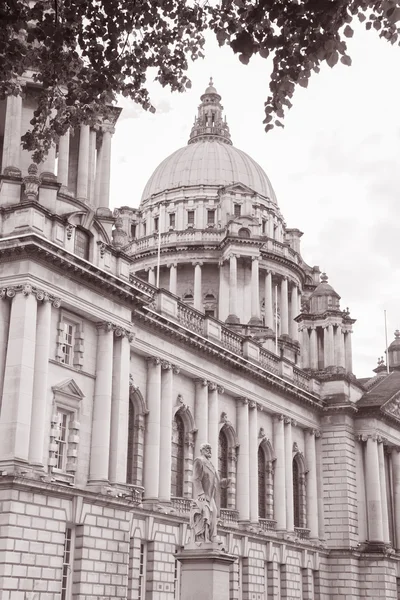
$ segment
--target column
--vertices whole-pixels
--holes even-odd
[[[302,338],[301,359],[302,367],[305,368],[309,368],[310,366],[310,341],[308,327],[304,326],[301,333],[302,333]]]
[[[219,410],[218,406],[219,402],[219,393],[223,393],[223,388],[214,383],[210,383],[208,387],[208,441],[211,446],[214,459],[214,464],[216,464],[216,459],[218,455],[219,422]]]
[[[173,263],[169,265],[169,291],[174,294],[176,295],[177,293],[177,263]]]
[[[2,166],[3,172],[6,167],[14,167],[20,169],[21,135],[22,107],[22,96],[7,96],[4,135],[2,161]]]
[[[265,276],[265,325],[274,331],[274,325],[273,302],[272,279],[272,273],[268,270]]]
[[[160,455],[160,429],[161,407],[161,361],[157,358],[149,357],[147,360],[147,403],[149,411],[147,419],[145,434],[144,463],[144,494],[146,499],[157,499],[159,495],[159,477],[160,467],[159,463]]]
[[[194,308],[198,310],[203,310],[202,293],[202,262],[193,262],[194,268]]]
[[[117,483],[126,483],[127,465],[128,426],[129,422],[129,386],[130,364],[130,335],[118,328],[115,331],[112,386],[111,428],[110,443],[109,476],[110,482]]]
[[[237,508],[239,512],[239,519],[242,521],[250,521],[250,486],[249,463],[249,417],[248,402],[247,398],[237,398],[236,402],[237,426],[237,433],[240,444],[237,465]]]
[[[337,350],[337,355],[336,362],[337,366],[345,368],[345,355],[344,338],[344,334],[341,325],[338,325],[336,331],[335,346]]]
[[[345,348],[345,367],[347,372],[352,373],[352,342],[351,337],[352,331],[348,330],[345,334],[344,342]]]
[[[259,281],[259,257],[252,257],[251,272],[251,318],[250,323],[257,324],[261,323],[260,316],[260,304]]]
[[[46,410],[48,399],[48,369],[50,352],[51,312],[52,305],[47,294],[37,309],[36,344],[35,352],[34,375],[32,401],[32,413],[29,443],[29,463],[44,466],[43,453],[43,447],[46,428]]]
[[[218,319],[224,322],[228,315],[227,306],[228,291],[225,280],[224,266],[224,262],[222,259],[219,263],[219,286],[218,309]]]
[[[0,418],[0,459],[19,459],[27,461],[29,456],[29,441],[31,418],[34,371],[36,335],[37,301],[31,292],[31,285],[25,285],[22,293],[17,293],[11,287],[7,291],[7,296],[13,298],[11,308],[7,352],[4,377],[3,395]]]
[[[148,271],[148,283],[155,286],[156,283],[155,278],[155,271],[154,267],[151,267],[147,269]]]
[[[100,193],[102,173],[103,151],[103,147],[101,142],[98,141],[99,132],[96,132],[96,149],[97,147],[96,158],[95,178],[94,189],[94,198],[93,203],[95,207],[100,206]],[[98,147],[99,143],[101,145]]]
[[[78,158],[77,183],[77,198],[83,200],[87,200],[88,198],[89,153],[90,139],[90,129],[89,125],[81,125],[80,128],[79,149]]]
[[[237,258],[235,254],[231,254],[229,258],[229,317],[237,317]]]
[[[308,470],[306,490],[307,514],[307,526],[310,531],[310,537],[313,539],[318,539],[319,535],[318,512],[317,480],[316,459],[315,430],[311,429],[305,430],[305,457]]]
[[[288,318],[288,281],[287,277],[283,277],[281,281],[280,291],[281,293],[281,335],[289,335]]]
[[[383,540],[387,545],[390,542],[388,508],[387,493],[386,476],[385,463],[384,446],[383,441],[378,439],[378,443],[377,446],[378,450],[379,470],[379,476],[381,497],[382,515],[383,536]]]
[[[6,292],[1,292],[0,295],[0,399],[2,398],[3,392],[3,384],[4,378],[7,349],[9,329],[10,315],[10,309],[11,307],[7,297]]]
[[[310,368],[314,370],[318,370],[319,365],[318,364],[318,348],[317,331],[315,326],[313,326],[312,328],[311,326],[310,337]]]
[[[195,457],[200,455],[200,445],[209,441],[207,440],[208,434],[208,381],[204,379],[195,379],[195,421],[197,429],[197,432],[195,444]],[[217,455],[217,453],[213,455]]]
[[[109,478],[110,441],[111,427],[111,409],[112,387],[113,355],[113,329],[111,323],[99,323],[98,328],[96,370],[96,377],[94,391],[92,425],[92,432],[90,462],[90,482],[107,482]]]
[[[288,418],[285,418],[285,476],[286,498],[286,527],[288,531],[294,531],[294,519],[293,496],[293,453],[292,430],[292,419]]]
[[[110,178],[111,162],[111,137],[114,132],[114,128],[109,125],[107,126],[102,126],[103,130],[102,148],[101,155],[101,163],[100,167],[101,171],[101,182],[99,192],[99,207],[109,207]]]
[[[393,540],[393,545],[396,549],[400,548],[400,446],[393,448],[392,455],[392,465],[393,487],[394,514],[394,518],[395,540]]]
[[[324,368],[326,368],[331,365],[331,358],[330,343],[329,326],[325,326],[323,329],[323,341],[324,363]]]
[[[69,165],[69,155],[70,135],[70,131],[69,130],[59,139],[58,154],[57,179],[64,187],[68,187]]]
[[[253,523],[258,523],[259,518],[258,511],[258,447],[257,406],[257,402],[249,402],[249,468],[250,490],[250,521]]]
[[[46,156],[44,160],[41,164],[39,168],[41,173],[45,172],[54,174],[55,172],[55,164],[56,152],[56,148],[54,143],[52,143]]]
[[[286,497],[285,454],[285,440],[284,419],[283,415],[276,415],[274,419],[274,446],[276,457],[274,484],[274,507],[276,526],[278,530],[286,530]]]
[[[89,149],[89,155],[88,178],[88,200],[92,206],[95,204],[95,181],[96,159],[96,141],[97,135],[96,130],[92,129],[90,130]]]
[[[298,323],[294,320],[296,316],[298,316],[299,312],[298,307],[298,289],[296,284],[293,284],[291,289],[290,314],[291,312],[290,321],[290,335],[293,340],[298,340],[299,337],[298,332]]]
[[[159,457],[160,471],[159,494],[159,500],[169,502],[171,499],[171,465],[172,443],[172,420],[173,388],[173,379],[174,367],[169,363],[164,360],[161,364],[162,368],[161,383],[161,396],[162,400],[161,404],[160,421],[160,453]]]
[[[381,502],[381,492],[379,472],[379,460],[378,455],[377,440],[376,436],[368,436],[366,443],[365,457],[366,461],[365,472],[368,525],[368,538],[369,542],[376,542],[383,543],[383,538],[382,509]]]

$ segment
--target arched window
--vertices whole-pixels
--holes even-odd
[[[258,506],[259,518],[265,519],[266,517],[266,459],[264,451],[261,445],[258,450]]]
[[[250,238],[250,230],[246,228],[240,228],[238,232],[238,236],[241,238]]]
[[[173,420],[172,427],[172,451],[171,474],[171,495],[175,497],[184,497],[184,432],[185,430],[183,421],[179,413],[176,413]]]
[[[141,487],[143,482],[144,439],[145,419],[145,415],[148,411],[143,398],[138,388],[132,384],[130,386],[130,391],[128,421],[127,459],[126,482],[128,484]]]
[[[304,464],[302,458],[302,456],[299,452],[293,459],[292,471],[293,477],[293,504],[294,526],[301,528],[306,528],[307,525],[306,520],[306,505],[305,482]]]
[[[219,475],[221,479],[228,478],[228,443],[227,436],[222,428],[219,434],[218,457],[218,465]],[[220,496],[220,502],[221,508],[228,508],[228,492],[226,487],[221,487]]]

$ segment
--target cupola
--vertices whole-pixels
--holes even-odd
[[[396,330],[394,333],[395,338],[389,346],[388,351],[389,368],[392,372],[392,370],[400,370],[400,331]]]
[[[340,297],[330,284],[328,282],[328,278],[325,272],[321,276],[321,281],[310,297],[310,312],[314,314],[322,314],[328,311],[340,311]]]

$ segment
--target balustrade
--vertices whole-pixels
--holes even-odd
[[[259,522],[260,528],[264,531],[275,531],[276,529],[276,521],[271,519],[261,519],[260,517]]]
[[[223,522],[223,524],[231,524],[229,523],[237,524],[239,517],[239,513],[237,510],[231,509],[221,509],[220,513],[220,517]]]
[[[194,309],[179,301],[178,306],[177,314],[178,318],[178,322],[186,328],[192,331],[201,335],[204,335],[205,316]]]
[[[265,349],[260,349],[260,363],[262,367],[271,372],[277,374],[279,373],[279,360],[276,356]]]
[[[233,332],[229,328],[223,327],[221,329],[221,341],[223,346],[229,350],[239,355],[243,355],[242,347],[243,337]]]
[[[304,373],[299,369],[295,368],[293,368],[293,379],[295,384],[307,390],[309,389],[310,385],[310,376]]]
[[[294,529],[295,533],[299,539],[308,540],[310,536],[310,530],[306,528],[294,527]]]
[[[173,508],[180,514],[189,514],[190,512],[192,500],[187,498],[179,497],[171,497],[171,503]]]

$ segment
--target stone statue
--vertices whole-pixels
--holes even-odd
[[[229,487],[230,479],[224,479],[220,480],[218,473],[211,461],[211,447],[209,443],[205,443],[200,446],[200,454],[202,455],[194,460],[193,471],[193,500],[190,517],[190,525],[192,536],[192,542],[198,544],[203,542],[210,543],[218,543],[217,526],[220,508],[220,487]]]

